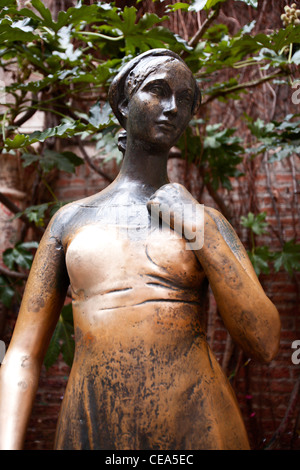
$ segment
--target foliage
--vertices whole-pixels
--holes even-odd
[[[61,207],[62,207],[63,203],[54,201],[50,202],[31,206],[27,207],[24,211],[18,212],[15,214],[14,218],[19,218],[25,215],[28,219],[28,220],[36,225],[36,227],[43,227],[45,224],[46,214],[50,211],[50,216],[54,215],[55,212]]]
[[[280,79],[283,86],[292,82],[292,67],[299,64],[300,27],[295,21],[286,23],[282,28],[266,34],[254,34],[255,22],[248,23],[235,34],[230,34],[226,25],[216,21],[219,12],[226,0],[197,0],[167,5],[161,17],[151,12],[140,15],[137,7],[118,8],[113,2],[96,2],[84,6],[80,0],[75,7],[59,12],[56,20],[40,0],[26,2],[27,7],[19,9],[16,0],[0,0],[0,46],[1,68],[12,78],[5,88],[5,96],[0,108],[1,128],[0,145],[3,152],[21,155],[24,167],[36,172],[53,199],[39,204],[34,204],[15,214],[41,229],[47,222],[47,218],[60,206],[46,178],[53,169],[72,173],[85,161],[81,156],[68,151],[62,153],[56,144],[59,140],[76,138],[82,145],[93,142],[96,152],[108,152],[110,157],[120,160],[121,154],[117,149],[115,137],[120,128],[107,102],[107,92],[112,79],[120,67],[138,53],[157,47],[168,48],[181,55],[195,74],[203,90],[203,106],[213,101],[239,100],[252,89],[263,83]],[[250,149],[236,133],[236,129],[219,123],[210,125],[208,111],[206,118],[193,120],[178,144],[184,158],[198,167],[205,183],[216,192],[221,189],[231,190],[231,179],[242,176],[240,163],[246,158],[254,158],[261,153],[269,152],[271,162],[284,159],[300,150],[298,115],[288,115],[281,121],[266,122],[245,116],[255,144]],[[272,262],[275,270],[284,269],[291,273],[299,268],[299,246],[292,240],[285,242],[280,252],[272,253],[267,246],[257,246],[254,238],[265,233],[267,226],[264,214],[250,214],[241,221],[249,230],[252,245],[249,255],[257,273],[268,273]],[[67,306],[63,311],[53,337],[46,360],[46,365],[51,366],[61,351],[68,364],[73,351],[72,324]],[[194,37],[187,41],[165,26],[168,18],[180,11],[193,15],[202,10],[206,11],[207,19]],[[4,253],[3,260],[9,270],[27,272],[30,267],[33,246],[21,241]],[[13,277],[6,274],[0,274],[0,300],[8,307],[15,293]],[[20,127],[40,110],[48,119],[43,129],[27,134]],[[241,71],[245,72],[254,65],[262,71],[264,75],[250,81],[243,81]],[[252,8],[258,8],[257,0],[238,0]],[[224,71],[231,71],[224,82]]]
[[[261,153],[268,152],[271,156],[268,161],[272,162],[279,161],[293,154],[299,154],[300,150],[300,120],[297,120],[297,115],[289,114],[280,122],[273,121],[266,123],[262,119],[258,119],[254,122],[248,117],[249,122],[248,126],[252,134],[257,140],[257,147],[246,149],[252,155],[256,155]]]
[[[10,282],[8,280],[5,276],[0,275],[0,298],[3,305],[8,308],[11,306],[12,301],[15,296],[15,291],[11,286]]]
[[[32,8],[18,9],[15,1],[4,2],[0,13],[1,31],[1,41],[0,52],[4,68],[8,70],[17,66],[16,79],[6,87],[7,111],[2,115],[3,123],[4,150],[26,148],[36,142],[43,142],[51,137],[65,138],[84,133],[93,135],[115,122],[107,107],[103,110],[97,103],[90,108],[90,119],[82,119],[82,109],[78,109],[74,102],[74,96],[88,93],[105,94],[111,79],[121,64],[136,54],[155,47],[167,47],[186,56],[186,61],[202,81],[211,74],[224,69],[250,65],[255,61],[263,68],[278,66],[276,74],[287,73],[287,65],[293,62],[293,56],[288,60],[284,53],[284,48],[300,41],[300,28],[293,24],[269,35],[259,34],[255,36],[250,35],[252,25],[245,27],[231,38],[225,25],[218,25],[210,28],[194,49],[177,35],[161,25],[167,16],[159,17],[155,14],[146,13],[138,20],[136,7],[126,7],[122,10],[111,3],[99,3],[87,6],[80,4],[58,14],[57,22],[53,20],[50,11],[38,0],[32,0]],[[18,123],[24,120],[24,111],[31,115],[39,110],[53,114],[61,121],[57,126],[27,135],[18,133]],[[238,98],[236,78],[224,83],[217,83],[205,91],[209,99],[229,96]],[[216,7],[222,2],[214,0],[177,4],[168,12],[180,9],[194,11]]]
[[[26,242],[24,243],[18,243],[12,248],[5,250],[3,254],[3,260],[8,268],[13,269],[16,265],[21,267],[25,269],[30,269],[33,258],[33,254],[30,250],[38,247],[38,242]]]
[[[247,216],[248,217],[242,216],[241,219],[241,225],[249,229],[250,233],[252,247],[248,254],[257,275],[259,276],[261,272],[267,275],[270,271],[269,263],[272,259],[272,254],[269,250],[268,246],[256,246],[255,239],[255,235],[261,235],[266,233],[268,224],[265,222],[266,216],[265,212],[255,215],[250,211]]]
[[[68,304],[63,307],[59,320],[57,324],[48,348],[44,361],[44,363],[47,369],[50,368],[57,360],[60,353],[62,356],[67,365],[71,366],[73,361],[75,346],[73,335],[74,335],[73,319],[72,310],[72,305]]]
[[[239,170],[238,165],[242,162],[244,150],[241,145],[241,139],[234,135],[236,129],[232,128],[224,128],[222,123],[206,126],[204,137],[200,139],[202,133],[199,129],[196,135],[193,134],[193,128],[204,122],[201,120],[193,120],[179,141],[178,146],[183,153],[187,152],[188,160],[197,164],[200,168],[205,182],[210,182],[216,191],[220,186],[230,190],[232,189],[230,177],[240,177],[243,173]],[[189,143],[187,150],[187,142]]]
[[[23,163],[24,167],[28,166],[34,163],[36,163],[44,173],[48,173],[50,171],[55,167],[61,171],[64,171],[68,173],[75,173],[75,168],[83,163],[82,159],[77,156],[73,152],[67,151],[59,153],[49,149],[45,149],[44,155],[39,155],[35,154],[25,153],[22,155]]]
[[[274,253],[274,263],[275,271],[279,271],[281,267],[282,267],[291,274],[295,271],[300,271],[300,244],[297,244],[294,239],[284,243],[283,247],[281,252]]]
[[[277,251],[270,251],[269,247],[265,245],[257,246],[255,242],[255,235],[261,235],[267,233],[268,224],[266,221],[266,213],[264,212],[255,215],[249,211],[247,217],[243,216],[241,218],[241,225],[249,229],[250,233],[252,247],[248,254],[255,270],[257,275],[259,276],[261,272],[269,275],[271,263],[276,273],[283,267],[291,276],[294,271],[300,271],[300,244],[297,244],[293,239],[285,242],[281,250]]]
[[[12,248],[6,249],[3,253],[3,261],[6,266],[10,269],[18,269],[19,267],[25,270],[29,270],[31,266],[34,255],[34,251],[38,246],[38,242],[27,242],[23,243],[19,242]],[[0,275],[0,300],[5,307],[9,308],[11,305],[13,300],[18,294],[16,288],[19,284],[19,282],[13,281],[8,276]]]
[[[80,118],[83,109],[76,109],[74,102],[77,96],[94,93],[99,95],[106,92],[111,78],[116,72],[119,66],[135,54],[151,48],[160,47],[168,47],[179,52],[189,48],[184,40],[159,24],[167,18],[148,13],[138,20],[136,7],[126,7],[122,10],[110,4],[99,3],[88,6],[80,4],[59,13],[57,21],[53,20],[50,11],[38,0],[33,0],[31,9],[25,8],[18,10],[16,2],[12,1],[3,3],[0,15],[1,30],[0,37],[1,41],[0,52],[5,70],[13,69],[16,76],[14,82],[6,86],[6,111],[2,116],[3,122],[2,126],[5,150],[24,148],[36,142],[43,142],[51,137],[67,138],[84,132],[94,134],[111,123],[106,108],[103,113],[99,107],[95,120],[95,104],[90,109],[91,116],[88,121]],[[27,135],[18,133],[18,123],[24,120],[24,112],[31,116],[39,110],[53,114],[62,121],[55,127]],[[74,43],[81,46],[75,48]]]

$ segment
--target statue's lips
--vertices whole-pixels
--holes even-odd
[[[161,121],[157,121],[156,125],[157,124],[160,128],[167,130],[173,130],[175,129],[175,125],[169,121],[163,120]]]

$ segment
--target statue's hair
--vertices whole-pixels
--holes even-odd
[[[159,56],[155,57],[147,57],[147,63],[145,63],[145,59],[139,62],[129,73],[126,78],[125,83],[124,93],[127,100],[129,101],[130,99],[139,88],[147,77],[157,70],[157,65],[162,62],[164,64],[178,60],[173,57]]]
[[[176,60],[180,61],[188,70],[190,70],[186,64],[180,56],[174,52],[167,49],[152,49],[141,54],[131,60],[124,66],[120,70],[111,83],[108,95],[110,104],[115,115],[123,128],[126,128],[126,119],[121,112],[119,108],[121,104],[126,103],[137,90],[146,77],[156,69],[154,64],[151,65],[155,58],[162,58],[166,62]],[[193,115],[198,108],[201,102],[201,92],[195,79],[195,92],[192,111]]]

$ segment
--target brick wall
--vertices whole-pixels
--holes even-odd
[[[293,365],[291,358],[292,352],[291,343],[300,338],[299,299],[298,287],[300,280],[299,274],[292,279],[284,270],[270,275],[262,275],[260,279],[267,294],[276,305],[280,313],[282,324],[281,346],[278,356],[268,366],[251,361],[237,348],[233,345],[218,314],[213,296],[210,294],[208,334],[209,340],[216,357],[223,366],[236,392],[249,435],[252,448],[264,448],[278,428],[286,414],[289,413],[276,447],[280,449],[300,449],[299,425],[296,421],[299,411],[299,400],[290,405],[290,399],[300,373],[300,365]],[[265,210],[268,215],[267,220],[271,226],[270,233],[261,239],[259,243],[267,243],[269,247],[279,248],[280,243],[276,234],[279,219],[285,237],[289,239],[299,234],[299,219],[296,220],[291,209],[296,203],[293,191],[295,173],[290,164],[286,162],[270,167],[268,176],[263,164],[258,165],[251,191],[254,191],[257,206],[260,211]],[[40,384],[33,411],[26,440],[26,449],[52,449],[55,430],[55,426],[69,371],[68,367],[61,360],[47,371],[43,369]],[[107,181],[85,166],[78,168],[75,175],[61,174],[55,185],[56,194],[61,200],[78,199],[94,193],[107,185]],[[234,215],[232,222],[247,247],[247,232],[238,224],[240,215],[246,215],[249,204],[249,181],[243,178],[233,182],[233,191],[229,193],[225,191],[223,195],[224,201],[229,204]],[[195,167],[186,172],[184,161],[173,159],[169,161],[169,179],[186,184],[197,198],[201,190],[200,180]],[[216,207],[215,201],[205,191],[202,195],[202,202]],[[117,173],[117,166],[111,163],[102,168],[111,176]],[[277,197],[276,215],[268,183],[272,177],[272,191]]]

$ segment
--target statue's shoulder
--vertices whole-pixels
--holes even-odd
[[[95,212],[101,203],[102,195],[100,191],[100,193],[78,200],[64,204],[54,215],[50,221],[49,226],[48,226],[52,237],[55,237],[64,246],[67,241],[80,227],[93,221],[95,216]]]
[[[76,214],[78,210],[79,206],[78,202],[74,201],[63,205],[58,209],[52,217],[48,225],[47,230],[51,236],[57,238],[55,239],[61,240],[66,227],[76,218]]]
[[[206,206],[205,204],[204,208],[205,212],[212,217],[215,222],[216,222],[221,219],[224,220],[224,219],[226,220],[224,216],[223,216],[221,212],[216,209],[212,207]]]
[[[216,224],[218,229],[221,233],[223,236],[229,233],[233,234],[234,230],[231,224],[225,217],[221,212],[214,208],[205,206],[205,210],[208,214],[214,221]]]
[[[212,208],[206,208],[207,212],[211,217],[214,221],[218,230],[233,253],[241,262],[241,259],[245,263],[247,259],[247,264],[243,264],[247,267],[245,268],[252,270],[252,266],[248,258],[247,252],[245,248],[239,238],[235,230],[229,221],[225,218],[223,214],[217,210]]]
[[[56,212],[52,217],[49,223],[49,228],[53,236],[60,238],[62,238],[64,233],[74,225],[78,220],[79,214],[83,205],[84,205],[89,198],[87,198],[63,204]]]

